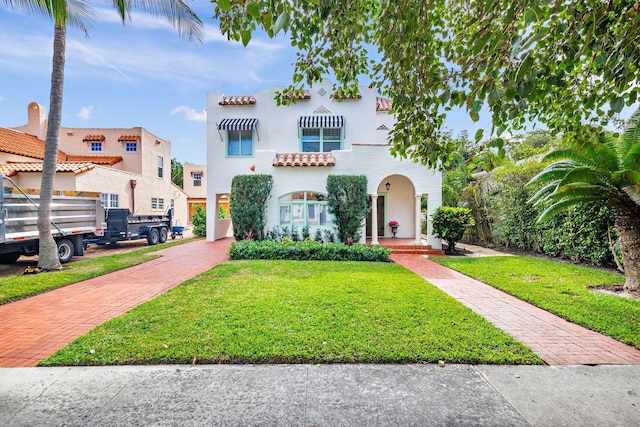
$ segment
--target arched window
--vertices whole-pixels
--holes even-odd
[[[308,226],[328,226],[332,225],[332,219],[329,213],[326,195],[320,193],[307,191],[300,191],[287,194],[278,198],[279,214],[279,225],[284,226],[297,226],[301,227]]]

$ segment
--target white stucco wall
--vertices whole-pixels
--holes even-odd
[[[328,174],[361,174],[368,177],[368,194],[382,194],[386,196],[385,221],[396,220],[401,224],[397,236],[416,238],[416,207],[420,195],[428,194],[430,210],[440,206],[442,178],[440,173],[407,160],[401,160],[391,156],[387,142],[388,130],[376,130],[383,124],[392,130],[394,121],[393,116],[385,113],[376,112],[376,93],[367,87],[361,87],[361,98],[357,100],[336,101],[331,99],[332,85],[328,80],[310,88],[311,99],[299,101],[289,106],[277,106],[273,99],[274,91],[283,88],[273,87],[267,91],[255,93],[256,105],[228,106],[218,105],[225,95],[221,92],[209,93],[207,99],[207,203],[214,205],[217,195],[229,193],[233,176],[240,174],[261,173],[273,175],[274,184],[267,210],[267,230],[278,224],[278,198],[293,191],[312,191],[326,194],[326,182]],[[278,152],[302,152],[299,140],[298,120],[301,116],[338,115],[345,117],[343,150],[332,152],[336,160],[335,166],[319,167],[274,167],[272,162]],[[254,140],[254,156],[245,158],[226,158],[224,131],[218,131],[217,124],[224,119],[235,119],[240,118],[257,118],[257,136]],[[208,210],[207,226],[207,238],[212,241],[216,235],[214,210]],[[430,234],[429,243],[439,250],[441,242]],[[384,186],[388,178],[391,184],[389,192]]]

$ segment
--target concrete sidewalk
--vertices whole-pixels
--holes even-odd
[[[550,366],[392,365],[355,365],[258,365],[140,366],[60,368],[24,368],[0,369],[0,424],[6,426],[106,426],[125,425],[148,426],[515,426],[634,426],[640,424],[640,366]]]

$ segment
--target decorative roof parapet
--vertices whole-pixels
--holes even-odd
[[[219,103],[219,105],[252,105],[256,104],[256,98],[253,96],[223,96],[223,99]]]
[[[273,167],[290,166],[290,167],[299,166],[305,167],[308,166],[314,166],[318,167],[327,166],[335,166],[336,161],[334,156],[329,152],[294,152],[290,153],[277,153],[273,161]]]

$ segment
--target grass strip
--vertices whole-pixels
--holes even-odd
[[[621,274],[533,257],[515,256],[509,257],[456,258],[433,258],[436,262],[456,270],[559,316],[567,320],[603,334],[640,349],[640,300],[595,292],[591,288],[601,285],[619,285],[624,283],[624,278]]]
[[[386,263],[311,261],[233,261],[221,264],[162,295],[100,326],[42,362],[43,366],[62,365],[193,363],[407,363],[443,361],[455,363],[518,364],[539,364],[543,362],[531,350],[423,279],[399,265]]]
[[[144,247],[130,252],[113,255],[107,255],[85,260],[74,261],[63,265],[63,270],[31,275],[13,275],[0,278],[0,305],[33,296],[41,293],[129,267],[141,264],[159,257],[159,255],[140,256],[145,254],[192,241],[194,239],[185,239],[179,241],[167,242],[161,245]]]

